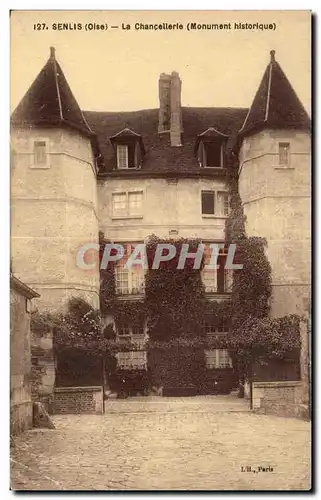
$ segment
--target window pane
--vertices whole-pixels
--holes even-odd
[[[46,142],[44,141],[35,141],[34,144],[34,164],[37,165],[46,165]]]
[[[126,193],[116,193],[112,195],[113,210],[113,214],[116,215],[122,215],[126,214],[127,200],[127,198]]]
[[[279,143],[279,164],[282,165],[288,165],[289,163],[289,154],[290,144],[288,143]]]
[[[128,147],[125,145],[118,145],[117,148],[117,162],[118,168],[128,168]]]
[[[218,144],[214,142],[215,143],[206,143],[205,145],[206,159],[206,166],[215,167],[220,167],[221,165],[221,144]]]
[[[129,204],[129,215],[141,214],[142,212],[142,205],[143,193],[141,192],[131,192],[128,194]]]
[[[124,268],[124,264],[125,263],[121,262],[115,267],[116,281],[116,293],[122,295],[124,295],[130,293],[129,286],[129,272],[128,270]]]
[[[202,214],[214,214],[214,191],[202,191]]]

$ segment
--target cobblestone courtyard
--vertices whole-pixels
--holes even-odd
[[[309,489],[310,449],[310,423],[298,420],[251,414],[244,402],[230,396],[210,396],[193,398],[151,398],[116,401],[107,404],[105,415],[53,416],[56,430],[30,430],[15,438],[11,456],[12,460],[11,488],[18,490],[234,490],[260,489],[265,490]],[[273,468],[273,471],[255,472],[259,466]],[[252,467],[251,473],[247,467]]]

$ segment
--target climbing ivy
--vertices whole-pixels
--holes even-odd
[[[245,227],[247,223],[238,189],[238,164],[228,168],[228,180],[231,196],[231,212],[226,222],[226,237],[229,242],[236,243],[238,259],[243,265],[243,269],[234,273],[230,310],[231,326],[229,340],[229,345],[243,370],[248,372],[248,365],[260,357],[279,357],[298,348],[300,344],[299,323],[300,318],[296,314],[279,318],[269,318],[272,287],[271,266],[266,255],[267,243],[266,238],[254,237],[247,237]]]

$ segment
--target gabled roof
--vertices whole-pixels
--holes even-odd
[[[215,137],[224,138],[228,138],[228,135],[225,134],[213,127],[209,127],[209,128],[200,134],[198,134],[198,137]]]
[[[10,288],[15,289],[19,292],[24,296],[30,299],[35,298],[41,296],[39,294],[24,283],[21,281],[11,273],[10,276]]]
[[[50,49],[50,56],[48,60],[13,113],[11,119],[12,124],[21,125],[66,125],[76,129],[80,132],[90,136],[94,135],[87,122],[70,88],[63,72],[55,57],[55,50],[52,46]]]
[[[206,108],[182,107],[182,120],[183,124],[182,147],[176,148],[171,146],[169,133],[158,134],[159,109],[155,109],[127,112],[106,112],[84,111],[85,116],[91,128],[97,133],[100,149],[103,159],[103,163],[100,167],[101,176],[108,175],[114,170],[113,175],[128,176],[143,175],[144,172],[159,174],[176,173],[200,173],[201,169],[194,151],[196,137],[202,131],[206,130],[214,124],[224,135],[228,136],[227,143],[228,151],[233,146],[240,128],[248,112],[248,108]],[[116,156],[110,138],[126,127],[142,136],[146,153],[140,172],[133,169],[116,170]]]
[[[127,127],[125,128],[111,137],[110,136],[110,140],[116,139],[122,137],[136,137],[138,138],[142,136]]]
[[[240,131],[240,135],[249,135],[254,133],[263,128],[294,129],[310,129],[310,119],[289,81],[278,63],[275,59],[275,52],[273,49],[270,53],[271,59],[266,69],[259,87],[244,123]]]
[[[138,142],[140,145],[143,155],[145,154],[145,150],[143,140],[141,135],[127,127],[122,130],[116,134],[110,137],[109,139],[112,145],[116,144],[120,142],[124,143],[129,142]]]

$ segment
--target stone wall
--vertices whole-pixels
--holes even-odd
[[[271,304],[271,310],[272,316],[276,317],[294,313],[303,314],[306,310],[306,301],[310,298],[311,288],[310,266],[311,246],[310,234],[311,230],[311,152],[310,137],[308,133],[292,130],[265,130],[244,139],[240,153],[239,190],[243,205],[246,218],[246,231],[248,236],[257,236],[266,238],[268,243],[266,253],[272,267],[272,280],[273,290]],[[279,167],[278,148],[279,142],[288,142],[290,146],[290,164],[286,167]]]
[[[223,178],[207,179],[182,179],[174,180],[170,179],[138,178],[127,179],[123,178],[108,178],[108,181],[98,180],[98,193],[100,228],[111,241],[118,242],[136,242],[143,241],[153,233],[164,239],[172,236],[171,231],[176,231],[176,237],[191,238],[201,238],[205,240],[216,241],[225,239],[225,216],[211,215],[202,216],[201,209],[201,190],[228,191],[226,183]],[[143,191],[143,207],[141,216],[129,217],[113,217],[112,208],[112,194],[118,192],[137,191]]]
[[[97,186],[93,156],[90,140],[73,131],[54,128],[12,129],[12,147],[15,152],[11,175],[11,244],[12,270],[18,277],[38,291],[42,295],[37,302],[39,309],[59,309],[73,296],[83,297],[95,307],[99,308],[99,274],[98,269],[87,271],[80,269],[76,262],[77,253],[80,247],[87,243],[98,243]],[[36,140],[45,141],[47,146],[47,163],[44,169],[33,166],[33,147]]]
[[[41,336],[32,335],[32,371],[33,375],[32,380],[32,397],[33,401],[42,402],[45,406],[46,410],[51,413],[51,408],[53,395],[53,391],[55,383],[55,374],[56,370],[55,363],[55,359],[53,349],[53,332],[49,332]]]
[[[104,412],[103,395],[103,388],[100,386],[92,386],[90,387],[63,387],[55,388],[54,392],[53,413],[56,414],[101,414]]]
[[[308,418],[308,411],[307,406],[301,404],[302,400],[302,383],[299,381],[278,381],[274,382],[252,382],[252,408],[255,413],[266,414],[274,414],[279,416],[290,417]]]

